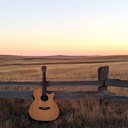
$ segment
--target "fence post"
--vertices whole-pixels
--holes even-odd
[[[98,88],[98,91],[107,91],[107,86],[105,84],[105,80],[109,79],[108,78],[109,70],[109,66],[101,66],[103,67],[99,67],[98,70],[98,79],[99,81],[103,81],[103,85]]]

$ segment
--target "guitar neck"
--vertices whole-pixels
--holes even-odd
[[[46,95],[46,66],[42,66],[43,75],[42,82],[42,95]]]
[[[42,89],[43,95],[46,95],[46,72],[43,72],[43,83],[42,87],[43,85]]]

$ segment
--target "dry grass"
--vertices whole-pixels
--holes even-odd
[[[41,122],[35,121],[30,118],[28,114],[28,108],[33,101],[27,100],[5,99],[0,99],[0,128],[29,128],[27,127],[36,128],[40,128],[44,127],[51,128],[101,128],[128,128],[128,105],[116,103],[111,103],[107,106],[104,105],[100,106],[98,101],[91,99],[69,100],[55,100],[59,106],[60,110],[60,115],[58,119],[54,121],[50,122]],[[0,56],[0,81],[41,81],[42,73],[40,69],[42,65],[46,64],[48,68],[47,73],[47,79],[53,81],[59,81],[63,80],[67,81],[78,80],[97,80],[97,70],[99,66],[109,65],[110,68],[109,77],[112,78],[128,80],[128,56],[118,56],[96,57],[67,57],[63,56],[55,57],[46,57],[40,58],[30,57],[4,56]],[[128,89],[124,88],[124,89],[121,88],[109,87],[109,91],[117,93],[119,95],[128,95]],[[78,87],[79,88],[70,87],[68,88],[58,88],[58,90],[75,90],[73,91],[80,90],[96,90],[96,88],[92,88],[88,87],[84,88]],[[1,87],[1,89],[7,89],[9,88]],[[21,88],[24,89],[30,89],[28,88]],[[14,88],[17,89],[22,89],[20,88]]]
[[[56,101],[60,109],[60,114],[58,119],[54,121],[50,122],[41,122],[35,121],[30,118],[28,114],[28,108],[30,105],[32,101],[22,100],[2,100],[1,98],[0,107],[1,111],[0,112],[0,117],[1,121],[0,122],[0,127],[3,128],[16,128],[14,127],[23,128],[29,128],[27,127],[36,128],[40,128],[44,127],[51,128],[104,128],[127,128],[128,124],[128,105],[125,105],[112,103],[107,106],[102,105],[101,107],[98,103],[98,102],[93,99],[85,100],[87,99],[73,100],[58,100]]]

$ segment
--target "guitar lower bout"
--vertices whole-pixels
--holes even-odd
[[[40,88],[35,90],[34,90],[33,94],[35,99],[34,100],[32,104],[30,105],[29,110],[29,114],[32,119],[39,121],[52,121],[56,119],[57,119],[57,118],[59,115],[59,109],[53,98],[54,98],[54,93],[48,94],[47,92],[46,94],[47,98],[48,99],[44,100],[40,97],[42,97],[42,88]]]

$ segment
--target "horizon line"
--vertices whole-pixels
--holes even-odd
[[[72,57],[77,56],[75,57],[79,56],[77,57],[82,56],[84,56],[82,57],[87,56],[128,56],[128,54],[113,54],[99,55],[95,54],[97,55],[79,55],[75,54],[77,55],[72,55],[60,54],[46,55],[26,55],[12,54],[0,54],[0,56],[17,56],[30,57],[50,57],[54,56],[52,57],[57,56],[61,56],[59,57],[63,56],[61,57],[66,56],[64,57],[68,56],[66,57],[71,56]]]

